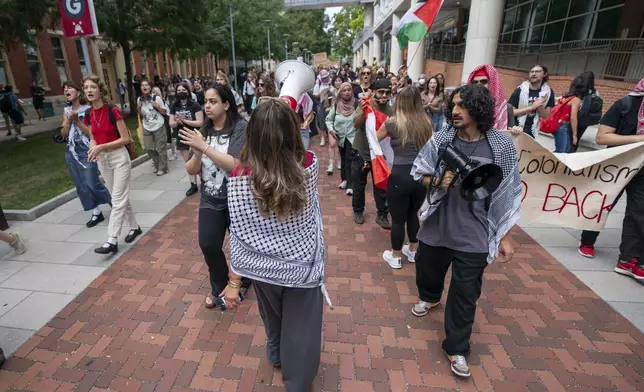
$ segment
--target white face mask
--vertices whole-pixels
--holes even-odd
[[[426,81],[425,79],[419,79],[419,84],[421,85],[425,85]]]

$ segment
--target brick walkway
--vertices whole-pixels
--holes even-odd
[[[325,308],[323,359],[314,391],[376,392],[467,391],[644,391],[644,336],[519,229],[514,232],[519,247],[514,262],[494,265],[487,271],[473,335],[472,380],[463,381],[453,378],[440,348],[443,311],[440,307],[424,318],[415,318],[409,311],[416,298],[413,265],[405,264],[402,270],[393,271],[381,258],[381,252],[389,243],[389,234],[374,225],[374,203],[369,199],[364,227],[352,224],[349,198],[335,188],[339,176],[322,176],[320,184],[327,248],[327,285],[336,309]],[[253,293],[237,311],[224,313],[202,307],[203,297],[209,291],[205,267],[196,239],[197,197],[184,201],[41,330],[9,359],[0,372],[0,390],[57,392],[68,391],[179,391],[266,392],[282,390],[280,375],[265,358],[265,337]]]

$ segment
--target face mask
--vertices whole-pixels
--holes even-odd
[[[179,92],[177,95],[179,99],[187,99],[188,97],[188,93],[186,92]]]
[[[421,85],[425,85],[426,81],[425,79],[419,79],[419,84]]]

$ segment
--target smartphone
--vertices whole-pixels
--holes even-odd
[[[226,311],[227,309],[226,301],[224,297],[218,297],[215,301],[215,305],[222,311]],[[239,296],[239,300],[241,303],[244,299],[243,295],[241,293]]]

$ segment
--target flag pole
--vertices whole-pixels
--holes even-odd
[[[408,61],[409,64],[411,64],[415,58],[421,47],[424,48],[424,45],[422,44],[418,46],[411,59],[411,60]],[[429,32],[429,30],[428,28],[425,34],[424,34],[422,38],[419,42],[423,43]],[[408,49],[409,47],[409,42],[407,45]]]

